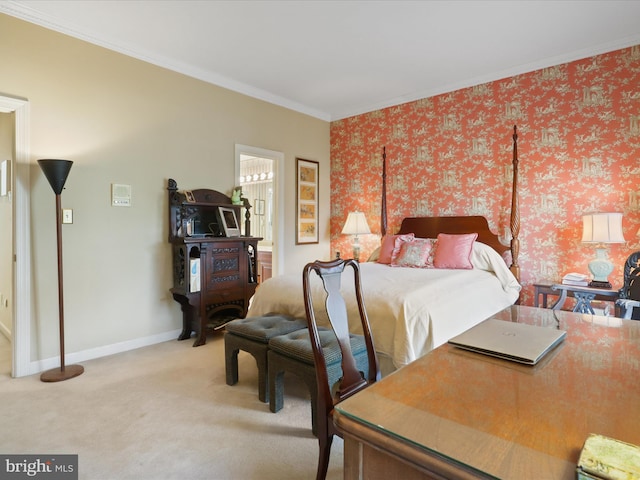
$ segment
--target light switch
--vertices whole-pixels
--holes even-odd
[[[73,210],[71,209],[63,209],[62,212],[62,223],[65,224],[72,224],[73,222]]]

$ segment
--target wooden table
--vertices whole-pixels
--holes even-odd
[[[568,330],[567,339],[534,367],[519,364],[461,350],[445,344],[338,405],[333,419],[345,436],[344,479],[378,479],[401,478],[405,480],[431,478],[576,479],[575,469],[582,446],[589,433],[597,433],[640,446],[640,322],[531,307],[513,306],[497,314],[494,318]]]

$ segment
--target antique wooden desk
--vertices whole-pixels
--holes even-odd
[[[493,316],[500,319],[561,328],[568,331],[566,340],[536,366],[532,367],[460,350],[447,343],[338,405],[333,419],[344,435],[345,479],[422,479],[427,478],[576,479],[575,470],[581,448],[589,433],[596,433],[640,445],[640,321],[627,320],[530,307],[513,306]]]

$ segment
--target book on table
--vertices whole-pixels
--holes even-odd
[[[590,434],[587,438],[581,451],[577,467],[577,479],[582,480],[624,480],[640,478],[640,447],[598,434]]]
[[[562,279],[562,284],[576,286],[589,286],[589,279],[587,275],[573,272],[565,275]]]

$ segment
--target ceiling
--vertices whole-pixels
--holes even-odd
[[[314,1],[134,0],[0,1],[2,12],[125,54],[260,99],[329,121],[343,118],[623,48],[640,44],[640,0],[468,1],[383,1]]]

